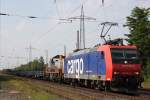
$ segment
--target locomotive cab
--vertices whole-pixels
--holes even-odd
[[[64,78],[66,83],[75,84],[77,84],[81,86],[85,86],[93,88],[95,87],[103,90],[106,89],[106,90],[115,89],[124,90],[128,92],[137,90],[138,84],[139,86],[140,70],[140,66],[138,54],[137,49],[135,46],[112,45],[111,45],[102,45],[94,48],[86,49],[75,52],[65,58],[64,65]]]
[[[125,89],[125,91],[130,91],[134,90],[134,91],[138,89],[138,87],[140,80],[140,69],[141,71],[140,65],[139,56],[137,48],[134,46],[129,46],[107,45],[103,45],[98,48],[98,51],[104,52],[105,61],[106,65],[106,81],[110,82],[110,87],[114,88],[114,87],[118,89]]]
[[[138,51],[137,51],[136,47],[132,46],[124,46],[123,48],[119,47],[121,48],[116,48],[114,47],[110,48],[111,56],[112,60],[113,72],[113,76],[112,76],[114,84],[112,85],[119,87],[123,87],[127,89],[127,88],[130,89],[135,89],[133,90],[137,89],[139,83],[140,71],[141,70],[140,67],[140,63],[138,55]]]
[[[49,80],[54,81],[59,81],[57,80],[61,81],[64,73],[64,72],[63,68],[64,69],[63,63],[64,65],[64,60],[65,56],[61,55],[57,55],[53,57],[50,59],[49,65],[45,68],[45,73],[44,73],[46,78]]]

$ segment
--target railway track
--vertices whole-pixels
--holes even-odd
[[[82,99],[87,100],[150,100],[150,91],[139,90],[139,95],[132,95],[116,92],[107,92],[94,89],[92,89],[81,87],[74,87],[69,85],[56,83],[52,82],[45,81],[32,79],[26,79],[29,81],[29,85],[34,83],[39,84],[37,88],[36,86],[37,89],[41,89],[51,93],[58,94],[56,95],[62,96],[70,100],[84,100]]]

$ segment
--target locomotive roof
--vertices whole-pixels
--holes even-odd
[[[100,45],[97,46],[92,48],[88,48],[80,50],[76,50],[78,51],[74,50],[76,51],[70,54],[69,54],[68,58],[70,56],[80,55],[81,54],[85,54],[91,52],[98,51],[96,50],[100,47],[103,47],[108,46],[110,48],[136,48],[136,46],[130,45],[119,46],[117,45],[118,46],[114,45],[103,45],[99,46]]]
[[[73,56],[83,54],[95,51],[97,51],[97,47],[93,47],[95,48],[88,48],[80,50],[76,52],[71,53],[69,56]]]
[[[60,56],[63,58],[66,58],[64,57],[66,56],[62,55],[57,55],[52,58],[60,58]]]

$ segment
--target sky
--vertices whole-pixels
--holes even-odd
[[[122,26],[126,23],[126,17],[130,15],[133,8],[137,6],[146,8],[150,7],[150,0],[104,0],[104,4],[103,6],[101,0],[0,0],[0,12],[9,14],[11,16],[0,16],[0,68],[12,68],[18,65],[23,63],[27,63],[29,56],[29,46],[31,45],[33,49],[32,52],[32,59],[38,58],[42,55],[45,59],[46,54],[45,50],[48,50],[49,58],[58,54],[63,54],[64,48],[64,44],[67,48],[67,53],[69,53],[76,48],[76,33],[79,28],[79,20],[74,21],[71,23],[64,21],[58,19],[67,19],[71,17],[80,16],[82,4],[84,8],[84,14],[91,17],[96,18],[96,21],[85,21],[86,48],[92,47],[95,45],[104,42],[100,38],[101,27],[98,27],[99,24],[106,21],[117,22],[119,25],[111,29],[109,33],[112,39],[119,38],[125,38],[123,34],[129,34],[128,28]],[[35,16],[38,18],[30,18],[27,16]]]

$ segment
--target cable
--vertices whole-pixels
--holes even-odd
[[[0,16],[4,16],[13,17],[19,17],[24,18],[37,19],[47,19],[58,20],[60,19],[56,19],[51,17],[44,17],[32,16],[28,16],[16,14],[4,13],[0,12]]]
[[[88,1],[89,0],[85,0],[83,3],[78,6],[73,10],[72,9],[71,13],[66,16],[68,17],[78,10],[79,9],[80,9],[82,5],[85,5]]]
[[[16,14],[4,13],[0,12],[0,16],[10,16],[14,17],[12,16],[20,17],[34,19],[38,19],[36,18],[41,19],[51,19],[49,18],[51,17],[44,17],[32,16],[30,15],[28,16]],[[60,16],[58,8],[57,1],[55,0],[54,1],[56,4],[56,10],[59,18],[60,18]],[[68,16],[69,16],[79,9],[81,6],[80,4],[79,6],[74,9]],[[86,0],[82,3],[84,4],[89,0]],[[55,20],[60,20],[59,19],[55,19]],[[54,18],[51,18],[53,20],[54,20],[54,19]]]
[[[59,12],[57,1],[57,0],[54,1],[56,5],[56,11],[59,18],[60,19],[61,18]]]
[[[34,41],[33,40],[33,44],[34,42],[39,43],[40,40],[44,37],[49,33],[53,31],[60,23],[59,22],[57,23],[46,32],[40,35],[41,36]],[[38,42],[36,42],[37,40]]]

